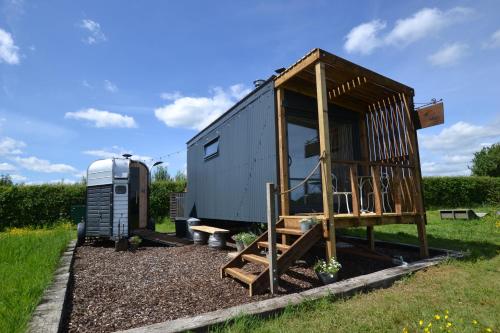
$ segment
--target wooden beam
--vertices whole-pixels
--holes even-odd
[[[329,71],[340,73],[344,76],[349,75],[350,77],[357,76],[364,76],[371,82],[394,92],[404,92],[410,96],[414,96],[414,90],[410,87],[377,73],[342,58],[320,49],[319,52],[319,61],[326,63]]]
[[[410,123],[409,132],[414,149],[414,153],[412,157],[413,162],[416,166],[413,170],[414,183],[416,192],[415,197],[415,202],[416,210],[420,217],[417,221],[417,228],[420,245],[420,254],[423,259],[429,257],[429,252],[426,234],[426,219],[425,210],[423,202],[422,178],[421,173],[417,134],[416,129],[410,109],[408,100],[404,94],[400,94],[400,98],[403,100],[404,106],[408,115],[408,122]],[[413,102],[412,102],[411,106],[413,111]]]
[[[368,226],[366,227],[367,235],[367,243],[370,250],[374,251],[375,249],[375,242],[374,231],[374,227],[372,226]]]
[[[365,77],[359,77],[359,76],[349,81],[345,82],[334,88],[329,91],[329,96],[331,92],[332,96],[333,94],[333,99],[338,97],[349,93],[350,91],[360,87],[361,85],[366,84],[367,80]]]
[[[397,224],[417,224],[419,218],[420,218],[418,214],[405,214],[401,215],[391,214],[384,214],[381,216],[374,215],[368,216],[362,215],[359,217],[355,217],[351,215],[349,216],[335,216],[335,228],[340,229],[344,228],[359,227],[365,227],[382,225]]]
[[[380,175],[380,171],[379,167],[373,166],[371,166],[371,171],[373,188],[374,198],[375,211],[376,215],[382,215],[382,201],[381,188]]]
[[[276,107],[277,111],[278,133],[278,144],[279,166],[280,186],[280,190],[282,193],[287,191],[289,187],[288,180],[289,180],[288,171],[288,158],[287,135],[287,127],[285,115],[285,108],[283,105],[284,91],[281,87],[276,90]],[[289,193],[284,194],[280,194],[281,215],[289,215]]]
[[[394,198],[395,212],[397,214],[401,214],[402,212],[402,192],[401,175],[402,169],[397,167],[393,169],[393,184],[392,189]]]
[[[270,183],[266,183],[267,206],[268,240],[268,252],[269,268],[270,288],[271,294],[275,294],[278,290],[277,260],[276,237],[276,230],[275,207],[275,188],[274,184]]]
[[[275,80],[275,87],[279,87],[289,80],[291,78],[301,71],[317,62],[319,58],[319,49],[315,49],[313,50],[290,67],[284,72],[279,75]]]
[[[321,163],[322,181],[323,211],[325,217],[328,221],[327,258],[329,259],[336,256],[335,233],[335,226],[333,216],[333,196],[331,170],[331,156],[329,130],[328,105],[325,76],[325,65],[319,61],[315,66],[317,97],[319,134]]]
[[[359,191],[358,182],[357,169],[357,165],[351,165],[350,167],[349,165],[350,183],[351,187],[352,207],[353,215],[355,216],[359,216],[360,214],[359,195],[360,195]]]

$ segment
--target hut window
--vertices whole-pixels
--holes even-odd
[[[127,190],[126,186],[122,185],[119,185],[115,187],[115,194],[125,194]]]
[[[216,138],[204,145],[204,159],[207,160],[212,158],[218,156],[219,150],[219,137]]]

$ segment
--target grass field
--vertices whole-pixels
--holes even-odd
[[[490,215],[480,220],[470,221],[440,221],[437,210],[428,212],[428,238],[430,246],[466,251],[471,254],[463,260],[451,260],[440,265],[417,273],[398,282],[390,288],[357,295],[348,299],[338,299],[326,298],[287,308],[284,313],[268,319],[244,316],[229,324],[214,330],[222,332],[359,332],[425,332],[425,328],[430,332],[498,332],[500,324],[500,223],[493,209],[489,208]],[[377,239],[418,244],[416,225],[393,225],[375,228]],[[349,234],[364,236],[364,229],[349,230]]]
[[[56,227],[39,229],[12,229],[0,233],[0,332],[7,332],[11,333],[24,332],[27,324],[42,295],[44,290],[51,280],[54,271],[57,266],[61,254],[70,240],[75,236],[74,228],[69,224],[62,224]]]
[[[166,217],[156,223],[155,228],[155,229],[157,232],[166,233],[170,233],[175,232],[175,224],[170,218]]]

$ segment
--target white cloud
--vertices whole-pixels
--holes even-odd
[[[463,175],[470,174],[469,166],[473,158],[473,154],[484,147],[500,141],[500,122],[498,120],[489,125],[476,125],[461,121],[443,129],[437,134],[431,135],[427,135],[419,133],[419,141],[422,153],[422,173],[425,175]]]
[[[456,43],[447,45],[442,48],[435,53],[429,56],[428,59],[431,64],[435,66],[446,67],[456,65],[464,56],[468,48],[468,45],[461,43]]]
[[[112,82],[108,80],[105,80],[104,83],[104,88],[108,91],[114,93],[118,91],[118,87]]]
[[[171,103],[159,108],[155,109],[155,114],[158,119],[164,122],[167,126],[174,127],[180,127],[200,130],[208,125],[231,107],[235,103],[251,91],[242,84],[236,84],[225,90],[219,86],[210,91],[212,96],[208,97],[183,97],[181,94],[179,98],[172,99]]]
[[[0,63],[4,62],[8,64],[17,64],[21,61],[18,53],[19,49],[15,44],[11,34],[0,28]]]
[[[13,182],[17,183],[26,181],[28,178],[24,176],[16,174],[12,174],[14,175],[9,175],[11,178]]]
[[[89,150],[83,151],[84,154],[104,159],[109,158],[118,157],[122,157],[122,155],[127,153],[132,155],[132,159],[136,160],[147,161],[152,161],[153,159],[152,157],[143,155],[135,154],[130,150],[118,146],[114,146],[110,148],[112,149],[107,148],[101,149]]]
[[[9,137],[5,137],[1,139],[0,140],[0,156],[3,155],[15,155],[20,154],[22,153],[21,148],[23,148],[27,145],[24,142],[13,139]]]
[[[419,11],[409,18],[401,19],[397,20],[393,29],[386,37],[385,39],[387,43],[397,45],[407,45],[439,31],[445,27],[457,22],[458,22],[467,17],[472,13],[472,9],[461,7],[456,7],[446,11],[442,11],[436,8],[425,8]]]
[[[15,166],[12,165],[8,163],[4,162],[0,163],[0,172],[7,172],[14,171],[16,170]]]
[[[83,86],[87,88],[92,88],[92,86],[87,80],[83,80],[82,83]]]
[[[500,29],[496,31],[491,35],[489,40],[483,44],[483,47],[488,48],[499,48],[500,46]]]
[[[365,23],[355,27],[348,33],[346,37],[346,41],[344,45],[345,50],[349,53],[360,53],[365,55],[370,53],[376,48],[380,46],[383,42],[377,35],[379,31],[386,27],[386,23],[379,20],[373,20],[373,21]]]
[[[172,92],[165,92],[160,94],[160,97],[165,100],[175,100],[180,98],[183,97],[181,93],[179,91],[176,91]]]
[[[390,45],[400,47],[404,47],[419,40],[433,35],[447,27],[463,20],[471,15],[473,10],[469,8],[460,7],[456,7],[446,11],[442,11],[436,8],[424,8],[409,17],[402,19],[398,19],[391,30],[384,35],[380,35],[381,31],[386,28],[386,22],[378,20],[373,20],[354,27],[348,34],[344,46],[345,50],[349,53],[369,54],[379,47]]]
[[[421,145],[425,148],[432,151],[455,152],[469,153],[479,150],[486,140],[495,142],[500,139],[500,124],[499,120],[488,126],[470,124],[466,122],[461,121],[441,130],[441,132],[435,135],[420,135],[419,138]]]
[[[94,126],[98,128],[112,127],[129,128],[133,128],[138,127],[133,117],[107,111],[94,109],[95,108],[89,108],[75,112],[68,112],[65,114],[65,118],[70,119],[82,120],[86,120],[94,123]]]
[[[454,164],[438,162],[423,162],[421,165],[422,174],[426,176],[451,176],[466,175],[470,174],[470,170],[468,168],[466,163]]]
[[[101,27],[99,23],[95,21],[88,19],[84,19],[80,22],[79,27],[89,32],[89,34],[83,41],[88,44],[92,45],[97,43],[106,41],[107,39],[103,32],[101,31]]]
[[[50,161],[41,159],[32,156],[30,157],[16,157],[12,159],[16,162],[22,167],[28,170],[39,172],[48,173],[73,173],[77,171],[74,167],[66,164],[52,164]]]

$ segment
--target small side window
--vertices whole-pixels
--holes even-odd
[[[219,152],[219,137],[216,138],[204,145],[204,159],[207,160],[215,157],[218,156]]]
[[[126,186],[122,185],[117,185],[119,186],[115,186],[115,194],[126,194],[127,190]]]

